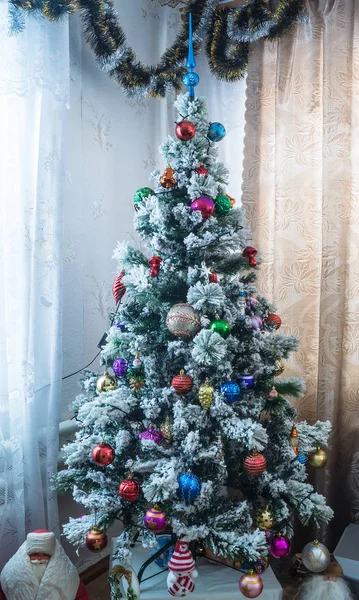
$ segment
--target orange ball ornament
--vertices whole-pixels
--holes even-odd
[[[94,526],[91,530],[86,537],[86,546],[91,552],[96,553],[100,552],[107,546],[108,540],[106,533],[105,533],[96,526]]]
[[[184,395],[188,393],[192,390],[193,386],[193,381],[191,377],[185,374],[185,372],[182,368],[179,375],[175,376],[172,380],[171,385],[175,389],[176,393],[180,395]]]
[[[119,486],[119,493],[122,499],[128,502],[135,502],[139,498],[141,491],[141,487],[139,482],[130,475],[129,474],[128,478],[122,481]]]
[[[252,476],[257,476],[263,474],[266,469],[267,464],[264,456],[256,451],[247,456],[244,462],[244,466],[248,474]]]

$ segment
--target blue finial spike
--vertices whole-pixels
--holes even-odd
[[[183,80],[184,84],[188,87],[188,94],[190,99],[194,99],[194,88],[199,82],[199,75],[192,70],[196,67],[196,63],[193,48],[193,42],[192,17],[192,13],[189,13],[189,31],[188,52],[188,56],[186,65],[188,72],[183,76]]]

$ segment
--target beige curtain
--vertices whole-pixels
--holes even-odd
[[[276,42],[257,43],[250,58],[247,83],[246,125],[243,202],[253,233],[253,243],[262,253],[263,262],[259,278],[259,289],[275,303],[283,321],[283,331],[300,336],[300,349],[287,364],[284,376],[303,375],[308,391],[303,399],[295,401],[301,420],[331,419],[333,425],[326,473],[316,473],[316,488],[326,495],[335,513],[335,520],[323,535],[332,548],[346,524],[359,519],[359,182],[359,0],[313,0],[308,3],[308,21],[299,25],[287,36]]]

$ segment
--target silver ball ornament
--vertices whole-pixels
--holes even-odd
[[[324,544],[322,544],[317,540],[316,540],[305,545],[302,551],[302,561],[307,569],[314,573],[320,573],[324,571],[328,566],[330,562],[330,555],[329,551]]]

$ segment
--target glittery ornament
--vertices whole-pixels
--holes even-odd
[[[145,514],[144,519],[144,524],[147,529],[156,533],[162,532],[166,528],[167,520],[167,516],[165,512],[156,504],[153,508],[148,510]]]
[[[244,373],[239,376],[237,380],[241,388],[245,390],[250,390],[254,389],[255,385],[255,382],[254,375],[248,373]]]
[[[196,168],[196,172],[198,175],[202,175],[206,177],[208,176],[208,171],[203,164]]]
[[[181,500],[189,502],[193,501],[199,496],[201,489],[201,483],[197,476],[190,472],[186,472],[179,476],[178,481],[177,495]]]
[[[116,304],[121,300],[124,295],[126,291],[126,287],[125,286],[122,282],[123,277],[125,273],[124,271],[121,271],[117,276],[113,282],[112,291]]]
[[[230,201],[230,205],[232,209],[233,207],[234,206],[236,202],[235,198],[231,197],[230,195],[226,194],[226,195],[229,199]]]
[[[242,575],[239,581],[239,588],[242,594],[247,598],[257,598],[262,593],[263,587],[263,583],[262,579],[259,574],[252,570]]]
[[[254,451],[249,455],[248,455],[244,461],[244,466],[248,474],[252,476],[257,476],[263,474],[266,469],[266,460],[263,455],[257,452],[258,451]]]
[[[191,204],[191,211],[200,211],[203,219],[207,219],[213,215],[215,209],[213,200],[205,195],[194,200]]]
[[[128,364],[127,360],[124,358],[116,358],[113,363],[112,368],[117,377],[123,377],[125,376],[127,372]]]
[[[96,465],[103,467],[110,465],[113,461],[115,457],[115,451],[113,447],[109,444],[103,441],[95,446],[92,451],[92,458]]]
[[[139,202],[140,203],[144,201],[150,196],[155,195],[155,193],[151,188],[147,187],[142,187],[137,190],[134,195],[134,201],[136,210],[139,206]]]
[[[203,409],[208,410],[211,405],[213,401],[214,397],[214,389],[210,384],[208,379],[206,379],[205,383],[200,386],[199,388],[198,395],[200,404]]]
[[[160,266],[162,262],[162,258],[158,255],[154,256],[148,260],[148,262],[150,266],[151,267],[150,272],[151,277],[158,277]]]
[[[215,208],[215,212],[220,215],[224,215],[224,214],[228,213],[231,208],[231,203],[229,197],[226,195],[220,195],[218,196],[217,196],[214,202]]]
[[[176,124],[175,131],[177,138],[183,141],[188,141],[194,137],[196,132],[196,128],[194,124],[188,120],[184,120]]]
[[[317,446],[316,450],[312,451],[308,456],[308,462],[312,467],[317,468],[323,468],[326,464],[328,459],[327,455],[324,450],[321,449],[320,446]]]
[[[171,332],[176,336],[185,339],[192,338],[199,330],[201,326],[199,313],[189,304],[179,303],[173,306],[172,306],[167,315],[166,321],[166,325]]]
[[[251,320],[251,329],[254,331],[259,331],[263,328],[263,324],[262,319],[258,316],[256,315],[252,315]]]
[[[155,425],[151,424],[148,429],[147,429],[139,434],[139,439],[144,440],[149,440],[153,441],[158,445],[160,444],[164,436],[164,435],[161,430],[156,430]]]
[[[283,359],[276,359],[275,362],[274,369],[275,367],[274,375],[277,376],[281,375],[284,371],[285,370],[285,366],[282,360]]]
[[[160,183],[163,188],[169,189],[175,186],[176,185],[176,181],[174,178],[174,171],[169,165],[165,170],[163,174],[160,179]]]
[[[248,258],[250,267],[255,267],[257,264],[255,257],[258,253],[257,249],[253,247],[246,247],[243,252],[243,257]]]
[[[298,452],[297,459],[300,464],[304,465],[308,462],[308,458],[307,455],[302,452]]]
[[[173,437],[172,430],[173,424],[169,416],[166,416],[165,420],[163,422],[160,426],[160,430],[164,436],[162,440],[162,445],[164,448],[168,448],[171,446]]]
[[[177,394],[182,395],[189,393],[193,387],[193,382],[192,378],[188,375],[187,376],[182,368],[179,375],[176,375],[172,380],[171,385],[175,390]]]
[[[95,525],[90,532],[86,536],[86,545],[88,549],[92,552],[97,553],[102,551],[106,547],[108,542],[107,535]]]
[[[218,283],[218,276],[213,267],[211,267],[210,270],[209,279],[209,283]]]
[[[214,122],[209,125],[208,136],[208,138],[213,142],[218,142],[222,140],[225,136],[226,132],[225,128],[222,123],[217,122]]]
[[[127,478],[122,481],[119,486],[119,493],[122,499],[128,502],[135,502],[139,498],[141,491],[141,487],[139,481],[133,478],[131,474]]]
[[[110,375],[106,370],[103,375],[98,378],[96,385],[97,390],[99,393],[112,391],[116,389],[117,389],[117,384],[115,378]]]
[[[290,549],[290,542],[288,538],[280,534],[275,534],[277,535],[272,536],[270,542],[269,551],[274,558],[280,558],[288,556]]]
[[[255,515],[255,519],[257,527],[262,530],[269,531],[273,526],[275,522],[273,513],[269,505],[266,505],[265,507],[258,509]]]
[[[228,322],[222,319],[216,318],[210,325],[210,329],[214,332],[219,334],[222,338],[226,339],[229,336],[230,332],[230,327]]]
[[[276,314],[272,313],[268,315],[268,316],[266,319],[266,323],[270,325],[275,325],[275,329],[279,329],[282,323],[280,316]]]
[[[316,573],[320,573],[324,571],[328,566],[330,562],[330,554],[326,546],[321,543],[317,539],[305,545],[302,551],[302,561],[305,567],[312,572]]]
[[[227,401],[227,402],[231,403],[235,402],[239,399],[241,390],[240,385],[235,382],[229,381],[222,384],[221,384],[220,388],[220,392],[223,393]]]
[[[298,434],[295,425],[293,425],[289,438],[289,442],[290,444],[293,448],[297,448],[299,444]]]

